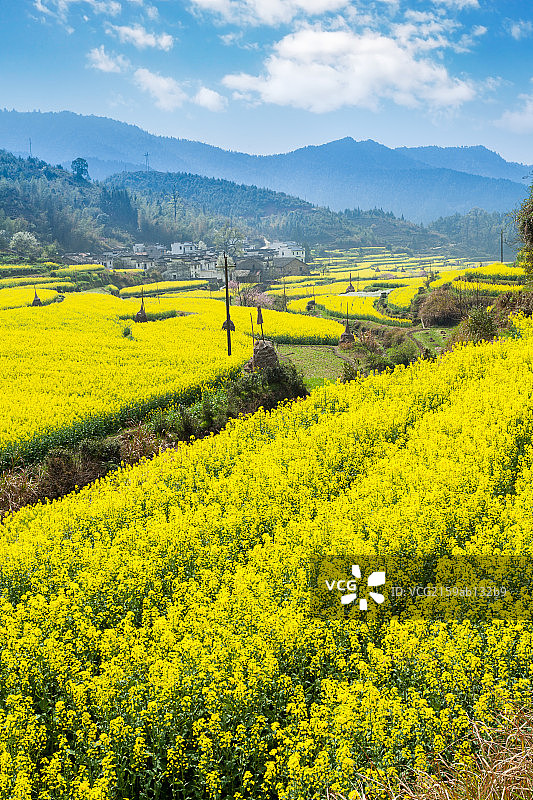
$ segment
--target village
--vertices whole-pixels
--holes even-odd
[[[111,270],[133,269],[145,272],[156,271],[166,281],[178,281],[194,279],[206,279],[215,284],[222,284],[224,280],[224,269],[223,254],[218,250],[209,248],[202,242],[183,241],[172,243],[170,249],[160,244],[148,245],[141,243],[134,244],[131,250],[124,249],[106,252],[95,260]],[[267,283],[291,275],[308,275],[311,269],[306,262],[306,251],[303,245],[292,242],[269,242],[263,238],[253,240],[245,239],[238,254],[231,256],[228,261],[230,279],[241,282],[252,283]]]

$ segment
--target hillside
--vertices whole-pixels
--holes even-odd
[[[134,198],[143,200],[171,222],[174,213],[173,192],[178,196],[178,208],[201,217],[228,218],[242,227],[264,234],[269,238],[287,238],[314,244],[336,244],[347,246],[362,244],[385,244],[400,248],[425,249],[449,244],[447,237],[439,232],[431,231],[386,213],[379,209],[338,213],[323,207],[318,207],[296,197],[253,186],[238,184],[221,179],[212,179],[186,173],[169,173],[140,171],[135,173],[121,173],[107,179],[105,185],[115,189],[126,188]]]
[[[520,183],[530,180],[533,167],[515,162],[507,162],[498,154],[482,146],[454,147],[446,147],[426,146],[424,147],[396,148],[396,152],[414,158],[431,167],[448,169],[491,178],[504,179]]]
[[[423,249],[447,244],[447,237],[439,233],[431,232],[379,210],[344,214],[317,207],[301,199],[272,191],[184,173],[159,173],[155,171],[119,174],[102,183],[76,179],[70,171],[34,158],[23,159],[6,152],[0,152],[0,230],[5,243],[18,229],[28,230],[37,235],[41,244],[60,251],[88,250],[96,252],[102,249],[139,240],[168,244],[179,239],[202,239],[212,244],[218,227],[230,221],[239,226],[244,234],[264,234],[271,238],[295,239],[313,245],[320,244],[350,246],[366,244],[386,244],[403,248]]]
[[[465,148],[469,153],[462,153],[463,148],[429,148],[391,149],[371,140],[358,142],[349,137],[322,145],[301,148],[289,153],[266,156],[257,156],[230,151],[198,142],[149,134],[136,126],[101,117],[76,115],[70,112],[53,113],[2,111],[0,115],[0,146],[17,153],[27,153],[30,136],[34,151],[40,157],[55,163],[69,164],[77,156],[87,158],[92,178],[104,178],[115,172],[144,164],[144,154],[148,151],[150,166],[157,171],[186,172],[260,186],[304,198],[310,202],[338,211],[348,208],[381,208],[417,222],[427,223],[438,217],[468,212],[476,206],[490,212],[503,212],[515,206],[526,197],[527,191],[521,178],[528,173],[530,167],[510,164],[484,148]]]
[[[50,257],[56,252],[88,250],[93,252],[138,240],[168,244],[179,239],[203,239],[210,244],[214,241],[217,229],[229,221],[247,234],[302,241],[310,245],[350,247],[364,245],[386,245],[394,249],[425,251],[434,248],[444,249],[452,255],[464,255],[476,258],[496,258],[499,252],[499,232],[504,217],[497,213],[489,214],[479,209],[467,215],[441,218],[429,229],[413,224],[380,209],[337,212],[313,205],[297,197],[252,186],[180,172],[139,171],[112,176],[102,183],[76,179],[70,171],[34,158],[23,159],[6,152],[0,152],[0,238],[6,243],[16,230],[29,230],[36,235]],[[514,255],[506,252],[507,259]]]

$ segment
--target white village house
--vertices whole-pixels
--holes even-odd
[[[273,242],[268,245],[269,249],[276,251],[278,258],[295,258],[305,262],[305,247],[299,244],[292,242],[284,243],[286,242]]]

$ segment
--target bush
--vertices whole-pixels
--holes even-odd
[[[398,365],[402,364],[406,366],[417,359],[419,354],[418,349],[412,340],[407,339],[402,343],[390,348],[387,352],[387,356],[393,365]]]
[[[354,362],[343,361],[343,371],[341,379],[341,383],[346,383],[353,380],[356,380],[360,374],[358,369]]]
[[[466,323],[466,327],[470,340],[476,342],[486,340],[490,341],[494,338],[497,332],[497,326],[491,314],[486,310],[479,308],[473,308],[469,313]]]
[[[439,325],[454,324],[459,320],[461,315],[459,306],[455,297],[450,291],[443,288],[432,291],[425,299],[420,307],[419,314],[420,318],[425,326],[438,324]]]
[[[81,441],[78,447],[79,453],[81,457],[87,460],[108,463],[120,464],[120,445],[117,440],[110,438],[103,439],[95,438],[86,438]]]
[[[405,341],[406,337],[404,333],[400,330],[388,329],[383,333],[383,345],[385,348],[394,347],[400,345]]]

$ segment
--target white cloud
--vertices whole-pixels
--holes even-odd
[[[508,21],[507,27],[512,37],[517,40],[527,38],[533,34],[533,23],[530,21],[518,20],[520,21]]]
[[[460,10],[467,8],[479,8],[479,0],[432,0],[437,5],[443,5],[451,9]]]
[[[265,62],[266,74],[256,77],[245,73],[226,75],[222,82],[235,92],[235,97],[305,109],[318,113],[329,112],[345,106],[357,106],[377,110],[381,99],[388,99],[399,105],[409,107],[454,108],[474,98],[475,90],[469,82],[451,77],[444,66],[426,58],[418,57],[412,43],[407,46],[387,36],[371,32],[359,35],[349,31],[326,31],[318,29],[304,29],[285,37],[275,45],[274,53]]]
[[[106,32],[117,36],[121,43],[132,44],[139,49],[143,49],[150,47],[168,51],[173,47],[173,37],[168,33],[156,34],[147,31],[142,25],[137,24],[130,26],[122,26],[112,25],[108,26]]]
[[[452,47],[451,33],[457,28],[457,23],[441,16],[427,13],[419,13],[413,12],[406,14],[406,21],[392,26],[391,31],[394,40],[402,47],[417,52],[427,51]]]
[[[227,106],[227,98],[215,91],[202,86],[193,99],[193,102],[202,107],[214,112],[224,111]]]
[[[172,111],[179,107],[188,99],[186,94],[177,81],[170,77],[165,77],[152,72],[145,68],[135,70],[134,79],[137,86],[151,95],[155,101],[155,105],[159,108],[166,111]]]
[[[121,73],[130,66],[128,60],[121,55],[110,55],[105,50],[104,45],[100,45],[102,46],[91,49],[87,55],[89,66],[100,71],[108,73]]]
[[[533,95],[521,94],[518,99],[522,102],[521,108],[515,111],[506,111],[495,124],[499,127],[519,134],[533,134]]]
[[[348,6],[351,0],[191,0],[193,8],[214,13],[225,21],[239,23],[275,25],[289,22],[299,15],[314,16],[337,11]]]
[[[156,6],[152,5],[148,5],[145,9],[145,12],[147,16],[150,20],[157,20],[159,16],[159,12]]]
[[[246,50],[257,50],[259,47],[258,43],[254,42],[243,42],[243,31],[241,30],[237,32],[231,32],[226,34],[222,34],[218,37],[224,45],[230,47],[237,47]]]
[[[477,24],[468,34],[464,34],[460,39],[452,48],[457,52],[469,52],[475,44],[478,38],[485,35],[489,30],[485,27]]]
[[[66,20],[71,7],[78,3],[82,2],[86,5],[90,6],[95,13],[99,13],[111,16],[116,16],[121,12],[122,8],[121,3],[116,0],[34,0],[34,6],[38,12],[54,17],[64,22]]]

